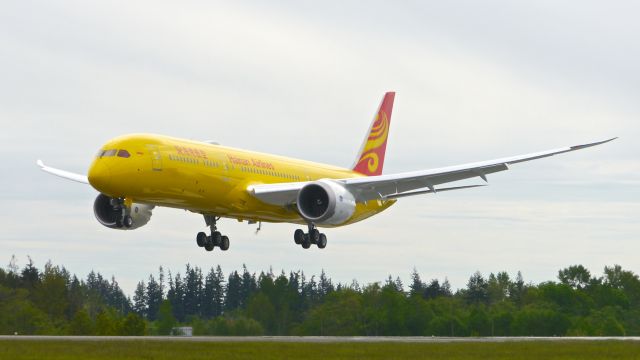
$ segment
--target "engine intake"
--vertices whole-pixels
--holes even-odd
[[[122,209],[114,205],[116,199],[100,193],[95,199],[93,207],[95,216],[99,223],[106,227],[114,229],[131,230],[141,227],[148,223],[151,217],[154,206],[142,204],[133,203],[127,212],[132,219],[132,226],[128,227],[122,226]]]
[[[305,185],[299,192],[297,198],[297,207],[299,212],[304,219],[317,224],[323,224],[338,225],[347,221],[353,214],[355,210],[356,204],[355,200],[352,194],[342,186],[334,181],[323,179]]]

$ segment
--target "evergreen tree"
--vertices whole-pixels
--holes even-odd
[[[0,270],[0,284],[12,289],[14,289],[20,286],[22,282],[20,273],[18,273],[17,260],[13,254],[11,260],[8,265],[6,271],[1,269]]]
[[[304,307],[304,300],[302,296],[300,291],[301,287],[301,271],[295,272],[290,272],[289,276],[288,285],[288,291],[290,298],[289,302],[291,310],[296,321],[301,321],[303,318],[305,308]]]
[[[404,292],[404,288],[403,283],[399,276],[397,276],[394,282],[395,287],[398,292]]]
[[[410,286],[409,285],[410,290],[409,292],[410,296],[422,296],[427,285],[423,283],[418,272],[417,271],[415,267],[414,268],[411,277],[412,282]]]
[[[310,308],[314,306],[320,302],[320,298],[317,284],[315,279],[315,275],[312,275],[308,282],[304,284],[303,295],[306,299],[307,307]]]
[[[108,301],[110,294],[110,285],[108,281],[106,281],[100,273],[96,273],[93,271],[91,271],[87,278],[86,284],[89,292],[92,296]]]
[[[333,291],[334,291],[334,287],[331,281],[326,275],[324,271],[325,270],[321,270],[321,274],[319,278],[318,287],[318,295],[320,299],[324,298],[327,295]]]
[[[489,301],[492,304],[503,301],[507,298],[509,291],[510,283],[509,275],[505,272],[501,272],[496,275],[491,273],[487,282],[487,289]]]
[[[509,298],[515,305],[519,307],[523,305],[523,301],[525,289],[525,285],[522,274],[519,270],[516,277],[516,280],[509,285]]]
[[[242,280],[240,276],[236,270],[229,274],[226,289],[225,306],[224,304],[225,311],[229,311],[234,310],[240,307],[241,303],[241,294]]]
[[[62,270],[59,266],[54,266],[50,261],[45,264],[45,268],[41,275],[40,282],[33,292],[36,305],[41,309],[53,320],[61,320],[66,318],[65,316],[68,305],[67,296],[68,289],[66,277]]]
[[[290,271],[289,275],[288,284],[289,287],[291,291],[295,292],[296,294],[299,292],[300,284],[300,271],[296,272]]]
[[[113,276],[112,275],[111,282],[108,287],[107,304],[115,309],[121,313],[119,314],[125,314],[131,311],[131,304],[130,299],[126,296]]]
[[[149,275],[149,279],[147,283],[146,290],[147,318],[152,321],[157,319],[159,308],[163,300],[163,296],[162,289],[160,285],[155,279],[153,275]]]
[[[76,313],[82,309],[85,302],[86,302],[85,295],[84,286],[74,274],[68,284],[68,290],[67,297],[68,305],[66,313],[66,318],[72,318]]]
[[[159,270],[158,279],[159,289],[161,296],[161,298],[164,297],[164,291],[165,287],[164,283],[165,279],[164,271],[162,266],[159,266]]]
[[[205,278],[203,290],[201,300],[201,312],[203,318],[208,319],[214,317],[214,304],[213,300],[214,286],[216,278],[215,271],[213,267],[211,267]]]
[[[356,279],[353,279],[351,283],[347,288],[354,291],[359,292],[361,292],[361,287],[359,283]]]
[[[24,287],[32,291],[39,283],[39,270],[35,267],[31,257],[28,257],[29,262],[27,264],[24,268],[21,273],[21,280]]]
[[[465,293],[467,301],[474,304],[485,303],[488,301],[488,286],[486,281],[479,271],[476,271],[470,278],[467,284],[467,288]]]
[[[197,316],[201,315],[200,311],[202,292],[202,277],[201,270],[197,267],[193,268],[187,263],[184,284],[184,316],[186,317],[195,315]]]
[[[389,290],[392,290],[398,292],[403,292],[403,286],[401,281],[398,276],[398,278],[394,280],[390,274],[384,283],[386,284],[382,287]]]
[[[423,297],[426,299],[433,299],[444,295],[439,282],[437,279],[432,279],[430,283],[424,287],[423,293]]]
[[[133,299],[133,311],[140,316],[144,317],[147,316],[147,307],[148,299],[147,294],[145,290],[145,285],[143,281],[141,281],[137,284]]]
[[[216,269],[215,280],[213,286],[213,306],[214,311],[213,316],[218,316],[222,315],[224,310],[225,292],[225,287],[224,285],[225,281],[223,272],[219,264]]]
[[[17,259],[15,255],[12,255],[11,259],[7,267],[7,272],[16,276],[18,276],[19,267],[18,267],[17,263]]]
[[[204,318],[210,318],[222,315],[224,303],[224,276],[219,264],[215,270],[212,266],[209,271],[205,279],[201,307],[202,305],[202,314]]]
[[[171,304],[174,315],[178,322],[184,321],[185,317],[184,297],[185,293],[185,287],[182,279],[180,273],[176,273],[172,281],[170,276],[170,280],[169,290],[167,293],[167,299]]]
[[[248,301],[252,294],[256,291],[257,287],[257,282],[254,274],[252,274],[248,271],[247,267],[243,263],[243,272],[241,281],[241,285],[239,297],[239,307],[245,308],[248,302]],[[270,276],[273,276],[272,272]]]
[[[445,279],[443,283],[440,287],[442,296],[449,297],[453,296],[453,293],[451,289],[451,286],[447,278],[445,276]]]

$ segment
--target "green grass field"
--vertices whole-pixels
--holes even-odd
[[[0,359],[180,359],[323,359],[514,359],[640,359],[640,343],[624,341],[555,341],[488,343],[291,343],[265,342],[205,342],[159,341],[69,341],[49,340],[11,341],[1,340],[0,345]]]

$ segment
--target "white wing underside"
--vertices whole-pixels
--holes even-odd
[[[357,202],[362,202],[378,199],[382,200],[442,191],[462,189],[476,186],[464,186],[448,188],[435,188],[438,185],[476,177],[487,181],[487,175],[497,172],[507,170],[509,165],[521,162],[533,160],[582,149],[606,143],[617,138],[607,140],[534,153],[486,161],[433,169],[385,175],[339,179],[332,180],[342,185],[355,196]],[[309,182],[295,182],[287,183],[250,185],[247,189],[249,193],[264,202],[275,205],[286,206],[296,202],[298,191]]]
[[[80,183],[89,184],[87,176],[70,172],[63,170],[58,169],[47,166],[40,160],[38,159],[37,164],[42,170],[46,172],[60,177],[66,179],[78,182]]]

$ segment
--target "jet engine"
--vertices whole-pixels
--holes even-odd
[[[323,179],[308,184],[301,188],[297,197],[297,207],[300,214],[304,219],[317,225],[338,225],[347,221],[354,213],[356,206],[355,198],[349,191],[339,184],[330,180]]]
[[[148,223],[151,217],[154,206],[134,203],[129,208],[124,205],[120,199],[112,198],[103,194],[99,194],[95,200],[93,208],[96,219],[103,225],[109,228],[127,230],[132,230],[143,226]],[[125,218],[129,216],[130,220]]]

